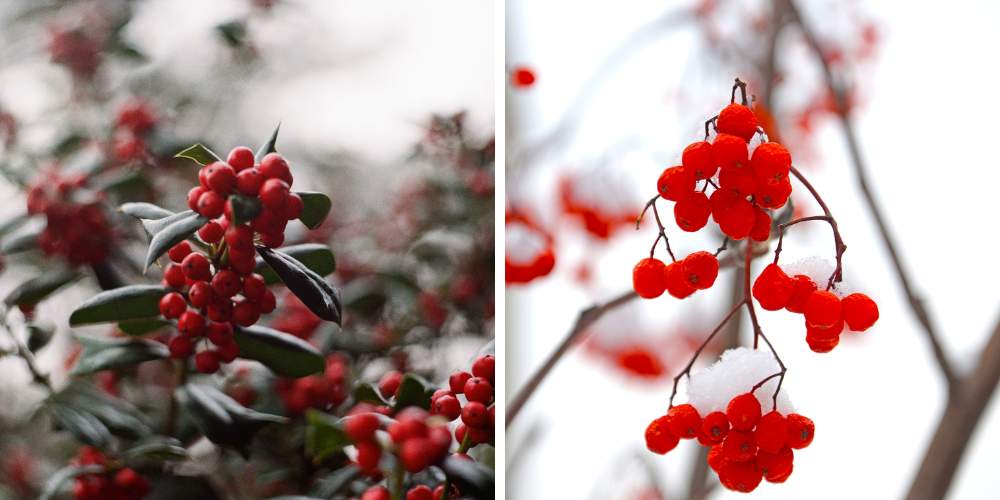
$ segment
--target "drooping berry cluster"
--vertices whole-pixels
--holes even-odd
[[[435,415],[440,415],[453,422],[460,417],[462,422],[455,428],[455,438],[460,443],[464,443],[467,437],[470,445],[489,443],[494,440],[495,426],[494,384],[495,368],[495,356],[487,354],[479,357],[473,363],[471,372],[459,371],[452,373],[449,379],[449,389],[441,389],[435,392],[431,399],[431,412]],[[465,404],[460,403],[459,395],[464,395]]]
[[[71,176],[62,176],[54,170],[46,170],[29,188],[27,194],[27,212],[31,215],[45,215],[47,225],[38,238],[38,245],[46,255],[62,257],[73,266],[95,264],[105,261],[115,235],[100,204],[101,195],[86,188],[87,178],[81,175]]]
[[[75,478],[72,490],[75,500],[139,500],[146,497],[150,491],[150,485],[148,480],[133,469],[125,467],[115,470],[107,470],[101,473],[85,474],[80,475]],[[80,451],[72,463],[77,466],[97,466],[108,467],[108,458],[97,449],[86,445]]]
[[[788,276],[777,263],[771,263],[762,271],[753,284],[752,294],[763,309],[774,311],[782,309],[803,315],[806,329],[806,341],[812,351],[819,353],[829,352],[838,345],[841,333],[846,329],[856,332],[862,332],[873,326],[879,316],[877,304],[869,297],[862,293],[852,293],[842,297],[832,287],[826,290],[820,290],[817,284],[808,276],[800,274],[793,276]]]
[[[288,164],[279,153],[270,153],[262,158],[259,165],[255,165],[254,154],[248,147],[237,147],[230,152],[226,162],[219,161],[208,164],[199,171],[200,185],[193,188],[188,192],[188,204],[191,209],[205,217],[215,219],[222,216],[234,230],[248,233],[240,242],[248,240],[251,245],[235,247],[238,256],[253,259],[254,254],[252,246],[255,234],[261,244],[268,247],[279,247],[284,241],[284,231],[288,221],[298,218],[301,214],[304,206],[300,196],[290,191],[293,180]],[[234,218],[233,198],[236,194],[257,199],[261,209],[249,223],[233,224]]]
[[[731,399],[725,412],[715,411],[702,418],[692,405],[684,404],[672,407],[667,414],[652,421],[646,429],[645,437],[647,448],[654,453],[665,454],[675,448],[681,439],[697,439],[702,446],[710,447],[707,463],[718,475],[721,483],[729,489],[741,492],[752,492],[763,479],[773,483],[783,483],[792,473],[794,455],[792,449],[804,449],[813,441],[814,425],[810,419],[795,413],[784,415],[775,410],[763,415],[760,403],[754,394],[746,393]]]
[[[308,407],[323,410],[338,406],[345,401],[349,392],[349,382],[350,368],[348,359],[343,354],[335,353],[328,356],[324,373],[295,379],[280,378],[275,383],[276,391],[284,403],[288,415],[301,415]]]

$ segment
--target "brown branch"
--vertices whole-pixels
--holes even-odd
[[[680,379],[685,376],[690,377],[690,372],[694,364],[701,353],[711,341],[723,328],[747,301],[746,296],[743,299],[737,302],[729,312],[693,354],[688,363],[683,370],[674,377],[673,382],[673,387],[669,402],[669,408],[673,408],[673,402],[676,395]]]
[[[630,290],[605,303],[592,306],[582,311],[579,315],[573,326],[561,343],[537,371],[529,379],[521,390],[511,401],[506,410],[505,427],[509,427],[511,423],[551,371],[577,340],[583,336],[587,329],[605,314],[639,297],[635,292]]]
[[[672,250],[666,233],[666,229],[659,215],[656,203],[659,198],[658,194],[648,201],[636,221],[636,230],[640,229],[640,225],[642,220],[649,208],[653,208],[654,217],[657,224],[659,233],[650,250],[650,258],[654,258],[655,249],[661,238],[665,243],[666,249],[670,257],[672,262],[676,262],[676,258]]]
[[[859,142],[847,109],[844,91],[837,82],[823,52],[822,47],[815,34],[802,16],[793,0],[785,0],[789,12],[821,67],[827,86],[833,97],[837,115],[846,139],[851,160],[860,189],[869,211],[877,226],[880,237],[892,263],[898,281],[905,294],[911,310],[922,327],[924,334],[931,346],[933,354],[947,385],[949,397],[954,397],[958,392],[958,381],[949,358],[945,352],[929,312],[925,308],[922,300],[914,289],[896,244],[890,233],[886,219],[871,189],[866,165],[862,157]]]

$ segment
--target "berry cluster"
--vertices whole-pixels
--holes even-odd
[[[505,260],[506,279],[507,283],[527,283],[535,279],[549,274],[555,266],[555,256],[552,238],[546,233],[530,218],[522,214],[508,211],[506,215],[505,230],[506,243]]]
[[[717,258],[714,254],[703,251],[698,251],[690,254],[680,261],[675,261],[668,265],[660,260],[651,257],[640,260],[633,269],[633,288],[640,297],[647,298],[654,298],[660,296],[665,290],[674,297],[681,299],[688,297],[696,291],[708,289],[714,284],[719,272],[719,263]]]
[[[841,333],[846,329],[856,332],[862,332],[868,329],[877,321],[879,314],[877,304],[864,293],[854,293],[841,297],[831,286],[826,290],[820,290],[816,283],[808,276],[800,274],[793,276],[788,276],[777,263],[771,263],[762,271],[753,284],[752,294],[763,309],[773,311],[784,309],[794,313],[803,314],[806,328],[806,341],[812,351],[819,353],[829,352],[838,345]]]
[[[293,180],[288,164],[279,153],[270,153],[262,158],[259,165],[255,165],[254,153],[248,147],[237,147],[230,152],[226,162],[219,161],[208,164],[199,171],[200,185],[193,188],[188,192],[188,206],[202,216],[213,219],[218,226],[225,220],[233,231],[244,233],[238,238],[239,246],[230,245],[230,259],[253,262],[253,242],[255,233],[262,245],[269,247],[279,247],[284,241],[284,232],[287,222],[300,216],[304,206],[300,196],[290,191]],[[237,194],[255,199],[260,203],[260,210],[248,224],[232,224],[234,217],[233,198]],[[216,235],[215,243],[222,238],[222,232],[216,230],[209,234]]]
[[[134,470],[126,467],[113,471],[80,475],[75,478],[73,488],[73,495],[76,500],[139,500],[147,496],[150,491],[150,485],[148,480]],[[84,446],[72,463],[77,466],[97,465],[106,467],[108,463],[107,457],[94,447]]]
[[[462,422],[455,429],[456,440],[460,443],[466,443],[466,436],[470,445],[489,443],[493,441],[495,430],[494,381],[495,373],[495,356],[487,354],[477,358],[473,363],[471,372],[459,371],[452,373],[449,378],[449,389],[441,389],[435,392],[431,400],[431,414],[443,416],[449,421],[454,421],[460,417]],[[463,407],[457,395],[463,395],[466,401]]]
[[[123,104],[118,111],[112,143],[113,155],[116,160],[122,163],[141,160],[147,152],[146,135],[150,133],[157,124],[157,117],[152,107],[148,102],[138,99],[133,99]]]
[[[27,194],[27,212],[32,215],[45,215],[47,225],[38,238],[38,245],[46,255],[60,256],[72,265],[88,265],[102,262],[107,258],[114,233],[100,204],[101,196],[86,189],[87,178],[83,176],[61,176],[55,170],[46,170],[29,188]]]
[[[335,353],[326,358],[326,367],[324,373],[296,379],[289,379],[281,378],[276,381],[276,391],[284,403],[288,414],[293,415],[301,415],[307,408],[326,409],[336,407],[346,400],[349,390],[349,381],[350,369],[349,362],[343,354]]]
[[[672,407],[667,414],[652,421],[646,429],[645,437],[647,448],[656,454],[665,454],[676,447],[680,439],[697,439],[700,444],[709,448],[707,463],[718,475],[721,483],[728,489],[741,492],[752,492],[763,479],[773,483],[782,483],[791,475],[793,467],[793,449],[803,449],[811,443],[814,435],[814,424],[810,419],[795,413],[784,415],[775,410],[763,415],[760,403],[754,393],[745,393],[731,399],[725,412],[715,411],[702,418],[692,405],[685,404]]]

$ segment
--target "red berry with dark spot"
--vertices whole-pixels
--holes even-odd
[[[257,168],[250,168],[240,172],[237,176],[236,181],[236,187],[239,192],[248,196],[256,196],[264,182],[266,180]]]
[[[186,283],[185,271],[181,265],[169,264],[164,271],[164,280],[168,286],[178,289],[183,287]]]
[[[752,492],[760,483],[762,479],[762,472],[753,461],[736,461],[729,460],[720,468],[719,475],[720,482],[728,489],[744,493]]]
[[[476,401],[470,401],[462,408],[461,415],[462,420],[468,427],[477,428],[483,427],[487,422],[487,410],[484,404]]]
[[[445,395],[434,400],[432,404],[432,408],[435,414],[444,416],[448,421],[452,421],[459,417],[462,413],[462,409],[459,401],[454,395]]]
[[[719,270],[719,263],[715,255],[711,253],[703,251],[699,251],[690,254],[682,260],[683,270],[690,285],[697,290],[703,290],[711,288],[717,278]]]
[[[187,303],[182,295],[176,292],[172,292],[163,296],[159,303],[159,309],[164,318],[169,319],[179,318],[187,309]]]
[[[480,377],[473,377],[467,380],[463,388],[463,392],[469,401],[476,401],[487,405],[493,398],[493,388],[487,379]]]
[[[668,200],[677,201],[687,194],[693,192],[695,189],[696,182],[694,174],[690,172],[682,166],[676,166],[665,169],[659,178],[657,184],[657,188],[661,197]]]
[[[213,191],[205,191],[198,199],[196,212],[205,217],[210,218],[215,218],[222,215],[225,207],[226,199],[221,195]]]
[[[243,281],[243,294],[247,299],[256,301],[260,299],[267,290],[265,281],[261,275],[254,273],[245,277]]]
[[[205,335],[208,340],[217,346],[224,345],[233,342],[233,329],[229,323],[221,322],[212,322],[207,326]]]
[[[701,192],[693,191],[682,196],[677,202],[674,207],[675,220],[678,226],[683,230],[687,232],[696,232],[706,225],[711,214],[711,207],[709,199],[705,194]]]
[[[238,250],[250,251],[253,250],[253,232],[251,228],[245,225],[233,225],[226,230],[224,238],[228,246]]]
[[[696,180],[702,180],[712,178],[717,170],[717,166],[712,155],[712,151],[711,144],[706,141],[702,141],[689,144],[682,153],[682,165],[693,174]]]
[[[454,394],[463,394],[466,382],[473,377],[469,372],[459,371],[451,374],[449,378],[449,387]]]
[[[812,441],[814,437],[814,424],[812,420],[801,415],[792,413],[787,416],[788,439],[787,445],[794,449],[802,449],[808,446]]]
[[[788,178],[768,183],[759,183],[753,192],[755,203],[763,208],[772,209],[777,209],[783,207],[791,195],[792,187]]]
[[[743,462],[752,460],[756,453],[758,448],[754,437],[754,433],[750,431],[731,430],[727,435],[723,442],[723,453],[727,460],[735,462]]]
[[[201,314],[196,311],[188,310],[179,317],[178,324],[178,330],[183,334],[192,337],[200,336],[205,331],[205,319]]]
[[[791,448],[785,447],[775,453],[771,453],[763,450],[758,450],[758,454],[755,458],[755,463],[767,481],[773,483],[782,483],[792,474],[794,456]]]
[[[748,164],[748,154],[747,143],[741,138],[731,134],[719,133],[712,144],[712,153],[714,161],[720,168],[741,168]]]
[[[755,395],[751,393],[745,393],[732,399],[727,406],[726,415],[729,420],[732,429],[740,431],[750,431],[756,426],[761,417],[761,406]]]
[[[236,171],[228,164],[221,162],[215,162],[209,166],[210,169],[207,177],[208,187],[221,195],[228,195],[232,190],[236,182]]]
[[[190,285],[188,295],[189,299],[194,307],[201,309],[206,307],[214,297],[214,293],[208,282],[204,281],[196,281]]]
[[[767,142],[759,145],[754,151],[750,160],[750,165],[754,175],[764,183],[778,182],[787,179],[791,165],[791,155],[785,147],[775,142]]]
[[[223,269],[216,273],[211,280],[211,286],[215,293],[222,297],[229,298],[239,293],[242,288],[242,284],[239,275],[231,270]]]
[[[189,279],[195,281],[206,281],[212,278],[210,267],[210,262],[203,254],[197,253],[192,253],[183,260],[181,266],[185,276]]]
[[[702,433],[708,441],[714,444],[720,443],[728,433],[730,428],[729,421],[724,412],[716,411],[709,414],[703,419],[702,426]]]
[[[652,421],[647,427],[645,434],[646,445],[648,450],[654,453],[661,454],[665,454],[674,449],[677,445],[679,441],[679,437],[670,430],[668,423],[669,416],[662,416]]]
[[[477,358],[473,363],[472,368],[472,374],[477,377],[481,377],[487,379],[492,384],[494,380],[495,368],[495,357],[490,354],[486,354]]]
[[[682,439],[691,439],[697,437],[701,429],[702,425],[701,417],[696,409],[691,404],[683,404],[674,407],[669,410],[667,414],[667,423],[672,433]]]
[[[678,261],[667,265],[664,270],[664,281],[667,292],[672,296],[679,299],[687,298],[697,290],[691,284],[687,274],[684,269],[684,265],[682,261]]]

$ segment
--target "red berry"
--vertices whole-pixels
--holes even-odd
[[[648,426],[645,432],[645,437],[647,449],[652,452],[663,455],[674,449],[677,445],[679,441],[678,436],[671,431],[668,424],[669,416],[662,416],[652,421]]]
[[[207,177],[208,187],[212,190],[221,195],[228,195],[232,190],[236,182],[236,171],[228,164],[221,162],[215,162],[209,165],[209,171]]]
[[[240,172],[253,167],[255,159],[254,158],[254,153],[250,148],[243,146],[232,149],[227,158],[227,163],[238,172]]]
[[[220,362],[218,354],[215,350],[204,350],[195,354],[195,366],[198,371],[207,374],[214,373],[219,370]]]
[[[221,297],[229,298],[239,293],[242,288],[242,284],[238,274],[230,270],[224,269],[216,273],[211,280],[211,284],[213,291]]]
[[[495,357],[489,353],[478,358],[473,362],[472,369],[473,376],[485,378],[492,384],[494,380],[495,370]]]
[[[827,291],[817,290],[810,295],[805,304],[804,309],[804,315],[807,322],[812,325],[818,327],[830,327],[842,319],[842,306],[840,298],[832,292]]]
[[[720,443],[710,447],[707,457],[707,462],[710,468],[717,473],[721,470],[724,465],[728,462],[723,452],[723,445]]]
[[[711,288],[717,278],[719,270],[719,263],[715,255],[711,253],[703,251],[700,251],[690,254],[681,261],[683,265],[683,270],[690,285],[697,290],[703,290]]]
[[[675,166],[665,169],[659,178],[657,184],[657,188],[661,197],[668,200],[677,201],[686,194],[694,191],[696,183],[694,174],[690,172],[681,166]]]
[[[198,203],[202,194],[203,194],[208,190],[201,186],[197,186],[189,190],[187,199],[189,208],[194,211],[200,213],[198,207]]]
[[[260,243],[265,246],[271,248],[275,248],[279,247],[283,244],[284,240],[284,234],[281,232],[269,232],[265,233],[260,233]]]
[[[712,153],[714,161],[720,168],[740,168],[748,164],[748,154],[747,143],[742,138],[728,134],[720,133],[715,139],[712,144]]]
[[[776,263],[769,263],[753,283],[752,294],[764,310],[774,311],[784,308],[791,298],[794,291],[794,282]]]
[[[521,88],[526,88],[532,86],[536,81],[536,76],[533,70],[527,67],[521,66],[513,69],[511,73],[511,82],[514,87]]]
[[[163,296],[159,303],[159,309],[164,318],[169,319],[174,319],[180,317],[180,315],[186,311],[187,307],[187,303],[182,295],[176,292],[172,292]]]
[[[712,155],[712,151],[711,144],[706,141],[701,141],[690,144],[686,147],[682,153],[682,165],[693,174],[696,180],[701,180],[708,179],[714,176],[717,169],[717,166]]]
[[[459,371],[451,374],[449,378],[449,387],[454,394],[463,394],[466,382],[473,377],[469,372]]]
[[[213,244],[219,242],[222,238],[224,234],[224,230],[218,222],[210,221],[198,230],[198,235],[200,239],[206,243]]]
[[[789,447],[784,447],[776,453],[771,453],[763,450],[759,450],[755,460],[757,467],[762,473],[764,477],[768,482],[775,483],[782,483],[792,474],[794,456],[792,451]]]
[[[689,232],[696,232],[705,226],[711,214],[711,206],[708,197],[702,192],[693,191],[682,196],[677,202],[674,207],[674,214],[677,225],[683,230]]]
[[[819,329],[807,325],[807,331],[806,340],[807,344],[812,351],[818,353],[827,353],[833,350],[839,343],[839,333],[843,326],[842,323],[836,333],[832,333],[836,327],[825,329]]]
[[[183,287],[186,283],[185,271],[181,265],[169,264],[164,271],[164,280],[168,286],[178,289]]]
[[[682,261],[678,261],[670,264],[665,267],[663,275],[666,289],[671,296],[680,299],[686,298],[696,291],[690,282]]]
[[[256,196],[265,180],[265,179],[258,169],[254,168],[249,168],[238,173],[236,180],[236,186],[238,191],[243,194],[249,196]]]
[[[260,199],[264,206],[272,210],[279,210],[286,203],[289,196],[289,187],[287,183],[279,179],[272,178],[264,182],[260,189],[259,194]]]
[[[727,406],[726,415],[729,420],[732,429],[739,431],[751,431],[761,418],[761,406],[757,398],[751,393],[745,393],[732,399]]]
[[[752,204],[748,201],[739,197],[734,203],[722,209],[717,211],[713,208],[713,218],[719,225],[720,230],[729,237],[735,240],[741,240],[749,236],[755,223],[756,217]],[[713,197],[717,194],[720,190],[713,193]]]
[[[852,331],[861,332],[866,330],[872,326],[877,320],[879,316],[879,312],[876,303],[866,295],[861,293],[853,293],[845,297],[841,301],[844,320]]]
[[[750,160],[750,165],[754,176],[759,179],[764,183],[778,182],[787,179],[791,165],[791,156],[787,149],[781,145],[775,142],[761,143],[754,151]]]
[[[393,370],[384,374],[378,384],[381,395],[386,398],[390,398],[395,396],[404,375],[398,371]]]
[[[727,460],[734,462],[744,462],[752,460],[757,451],[757,447],[755,440],[754,433],[750,431],[743,431],[734,429],[728,433],[723,442],[723,453]]]
[[[772,221],[770,217],[766,211],[760,208],[755,206],[754,211],[755,219],[749,235],[752,240],[759,242],[766,242],[770,237],[770,233]]]
[[[807,340],[811,338],[818,343],[822,343],[821,341],[828,341],[839,338],[844,328],[844,322],[842,318],[829,327],[820,327],[813,325],[806,320]],[[835,347],[838,342],[834,342],[830,347]]]
[[[287,163],[281,155],[277,153],[270,153],[263,158],[259,168],[261,173],[265,179],[278,179],[283,181],[290,185],[291,183],[291,176],[289,167]]]
[[[213,191],[205,191],[198,199],[196,211],[201,215],[208,218],[215,218],[221,216],[223,213],[226,200],[223,196]]]
[[[788,430],[786,418],[776,411],[771,411],[760,418],[755,430],[755,441],[758,447],[762,450],[771,453],[776,453],[786,446]]]
[[[767,183],[758,183],[753,193],[755,203],[763,208],[774,209],[778,209],[785,205],[790,196],[792,191],[792,187],[789,178],[778,181]]]
[[[231,248],[229,255],[230,259],[229,265],[232,270],[242,275],[246,275],[251,273],[255,270],[256,264],[255,255],[252,250],[242,251]]]
[[[746,493],[752,492],[758,486],[762,479],[762,473],[752,461],[736,462],[729,460],[720,468],[719,475],[720,482],[728,489],[735,491]]]
[[[433,495],[432,491],[429,486],[423,485],[418,485],[409,489],[406,496],[406,500],[433,500]]]
[[[245,225],[233,225],[226,230],[224,238],[228,246],[232,249],[248,251],[253,250],[253,232],[251,228]]]
[[[230,363],[236,359],[239,355],[240,351],[239,345],[235,341],[231,340],[230,342],[217,345],[217,352],[221,362],[224,363]]]
[[[464,384],[463,391],[468,401],[476,401],[487,405],[493,398],[493,387],[485,378],[477,377],[472,377]]]
[[[240,326],[247,327],[251,326],[257,322],[260,316],[257,306],[252,301],[245,300],[233,306],[232,315],[233,322]]]
[[[456,397],[452,395],[446,395],[435,399],[432,403],[432,409],[435,414],[444,416],[448,421],[452,421],[462,415],[462,409],[460,403]]]
[[[733,192],[740,197],[745,197],[753,194],[758,187],[758,181],[747,168],[725,167],[721,169],[719,176],[719,185],[721,189],[728,190]]]
[[[357,451],[357,462],[360,469],[364,472],[370,474],[376,471],[378,467],[378,463],[381,456],[381,449],[377,443],[372,441],[364,441],[355,444]]]
[[[757,130],[757,120],[755,114],[749,107],[740,104],[732,103],[725,107],[719,114],[716,125],[720,134],[731,134],[749,142]]]
[[[708,441],[714,444],[720,443],[728,433],[730,428],[729,421],[724,412],[716,411],[709,414],[703,419],[702,426],[702,433]]]
[[[379,418],[373,413],[360,413],[348,417],[344,424],[344,431],[350,437],[353,442],[358,442],[371,440],[375,438],[375,433],[378,429],[380,425]]]
[[[231,326],[229,323],[219,322],[214,322],[207,325],[205,337],[211,342],[217,346],[228,344],[233,342],[233,331]]]
[[[667,266],[660,260],[653,258],[644,258],[637,263],[633,270],[633,287],[636,293],[641,297],[649,299],[661,296],[666,287],[665,272]]]
[[[470,401],[462,408],[461,415],[462,420],[469,428],[481,428],[487,423],[488,419],[487,410],[485,405],[476,401]]]
[[[390,500],[390,493],[386,487],[380,485],[376,485],[369,488],[362,493],[360,500]]]
[[[299,218],[304,208],[304,203],[300,195],[296,193],[290,193],[286,202],[281,211],[281,216],[287,220],[293,220]]]
[[[205,331],[205,319],[201,314],[196,311],[188,310],[179,317],[178,324],[178,330],[183,334],[192,337],[200,336]]]
[[[788,441],[787,442],[788,446],[794,449],[802,449],[808,446],[812,442],[814,435],[814,424],[812,420],[801,415],[792,413],[787,416]]]
[[[684,404],[672,407],[666,415],[667,419],[667,424],[671,432],[678,437],[684,439],[689,439],[697,437],[701,429],[702,425],[701,418],[696,409],[691,404]]]
[[[803,313],[805,304],[811,294],[817,290],[817,285],[807,275],[795,275],[793,278],[793,291],[791,296],[786,305],[786,309],[790,312],[797,313]]]
[[[181,266],[185,276],[189,279],[195,281],[205,281],[211,278],[210,262],[203,254],[197,253],[192,253],[183,259]]]
[[[257,300],[253,301],[261,314],[268,314],[274,311],[276,307],[276,299],[274,294],[269,290],[265,290],[263,295]]]
[[[208,282],[204,281],[197,281],[192,283],[189,289],[188,296],[191,303],[195,307],[201,309],[205,308],[213,298],[214,294]]]
[[[176,335],[170,339],[168,346],[171,357],[175,359],[183,359],[189,357],[194,351],[194,346],[190,338],[180,335]]]
[[[173,246],[168,252],[168,256],[170,260],[176,263],[182,262],[185,257],[192,252],[192,250],[189,243],[185,240]]]
[[[250,300],[257,301],[261,299],[267,290],[265,281],[261,275],[253,273],[245,277],[243,281],[243,296]]]

